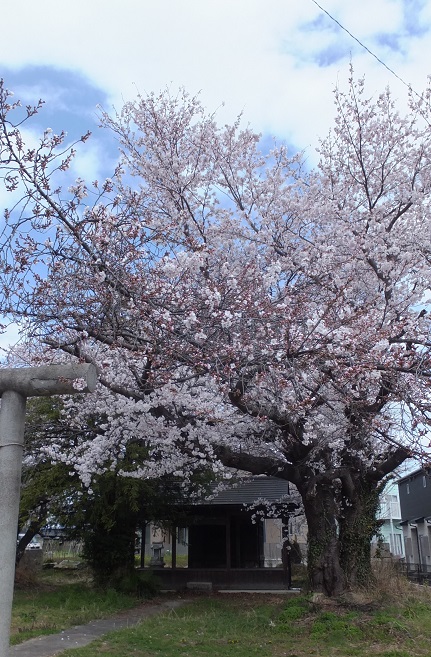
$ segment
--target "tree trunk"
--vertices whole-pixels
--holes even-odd
[[[44,502],[40,505],[38,515],[32,519],[26,531],[19,541],[17,545],[15,565],[18,566],[25,552],[26,548],[35,536],[39,533],[47,518],[48,512],[48,502]]]
[[[308,572],[311,589],[316,592],[321,592],[329,596],[340,595],[346,588],[346,578],[340,560],[340,546],[337,522],[338,509],[334,489],[329,485],[314,482],[298,486],[303,501],[305,514],[308,526]]]
[[[340,561],[349,587],[365,586],[372,580],[371,559],[371,539],[378,532],[379,522],[376,517],[381,489],[381,485],[368,483],[365,478],[357,478],[348,500],[348,504],[344,503],[339,521]]]
[[[17,544],[15,564],[17,568],[27,547],[35,536],[39,533],[41,527],[40,523],[32,522],[29,527],[24,534],[20,539]]]
[[[338,469],[331,469],[330,464],[318,474],[307,464],[307,459],[302,456],[302,462],[295,466],[281,463],[269,457],[261,457],[245,453],[237,453],[225,446],[218,446],[217,454],[224,465],[245,470],[253,474],[262,473],[291,481],[296,487],[301,497],[308,526],[308,572],[311,590],[330,596],[339,595],[349,588],[367,584],[371,577],[371,539],[378,530],[380,522],[375,519],[384,478],[408,457],[409,453],[401,447],[372,468],[367,469],[358,458],[351,459]]]

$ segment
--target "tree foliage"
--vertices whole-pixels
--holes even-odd
[[[28,402],[26,422],[26,435],[20,506],[19,527],[23,534],[18,544],[16,561],[18,565],[26,547],[35,535],[42,532],[51,525],[58,526],[65,539],[81,541],[83,549],[82,554],[92,569],[96,585],[101,587],[121,585],[124,577],[135,568],[135,552],[137,533],[146,523],[163,521],[169,530],[184,520],[183,508],[195,496],[204,494],[213,480],[209,469],[193,471],[187,487],[182,480],[155,476],[150,480],[124,475],[125,471],[133,473],[137,463],[145,462],[148,450],[141,442],[130,440],[114,466],[93,475],[91,488],[85,486],[76,472],[58,458],[52,459],[46,445],[70,445],[79,439],[79,431],[71,427],[62,414],[63,402],[58,398],[34,398]],[[86,441],[91,431],[94,441],[104,419],[94,414],[83,422]]]
[[[77,491],[81,486],[77,475],[71,476],[68,466],[60,461],[55,463],[45,456],[42,449],[46,442],[51,440],[59,434],[61,429],[66,434],[66,425],[62,423],[60,418],[61,404],[59,399],[38,398],[30,400],[27,405],[25,441],[25,449],[23,463],[20,505],[18,524],[18,532],[22,534],[17,544],[16,563],[18,566],[27,546],[48,522],[49,518],[61,518],[64,522],[64,515],[70,507],[71,502],[76,496]]]
[[[257,473],[275,474],[294,483],[301,494],[309,528],[309,568],[313,587],[333,595],[369,576],[368,540],[373,532],[377,496],[383,479],[410,455],[423,455],[423,440],[430,422],[430,324],[427,310],[430,285],[430,88],[420,97],[410,94],[408,115],[400,115],[388,89],[376,98],[367,98],[363,81],[351,78],[346,92],[335,90],[337,115],[332,132],[321,142],[319,167],[307,171],[301,154],[290,156],[285,145],[275,143],[269,153],[259,150],[259,136],[238,122],[222,127],[187,93],[140,96],[114,116],[103,113],[100,121],[118,140],[121,158],[112,179],[90,183],[80,179],[66,190],[60,187],[59,172],[68,168],[73,152],[64,145],[65,136],[45,131],[37,147],[25,147],[22,126],[38,108],[28,108],[26,118],[2,86],[0,98],[0,136],[3,182],[12,195],[13,207],[5,214],[2,312],[26,322],[26,331],[57,359],[72,357],[98,364],[101,390],[79,403],[69,402],[71,426],[81,426],[95,405],[106,418],[100,433],[71,445],[50,445],[49,450],[79,471],[88,484],[94,474],[115,466],[131,439],[145,445],[146,457],[133,463],[135,476],[152,477],[154,472],[187,476],[194,468],[219,463]]]

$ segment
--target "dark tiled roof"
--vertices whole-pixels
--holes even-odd
[[[236,505],[251,504],[260,498],[264,498],[270,502],[276,502],[289,495],[289,482],[275,477],[263,476],[253,476],[249,478],[238,479],[225,483],[226,488],[201,502],[199,504],[212,505]],[[285,502],[288,500],[284,499],[281,501]]]
[[[421,475],[424,475],[431,476],[431,468],[427,467],[423,467],[421,468],[411,472],[404,476],[396,480],[397,485],[406,481],[410,481]]]

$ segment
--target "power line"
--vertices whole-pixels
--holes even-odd
[[[421,97],[412,87],[411,85],[407,83],[393,70],[363,43],[356,37],[346,28],[334,17],[324,8],[315,0],[310,0],[323,12],[344,31],[360,45],[364,49],[372,56],[392,74],[400,81],[410,90],[411,90],[419,97]]]

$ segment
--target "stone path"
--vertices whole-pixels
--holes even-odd
[[[104,634],[121,629],[134,626],[146,618],[165,611],[175,609],[185,604],[189,600],[171,600],[157,604],[143,604],[136,608],[122,612],[109,618],[92,621],[85,625],[76,626],[56,634],[31,639],[10,648],[9,657],[53,657],[60,654],[67,649],[82,647],[87,645]]]

